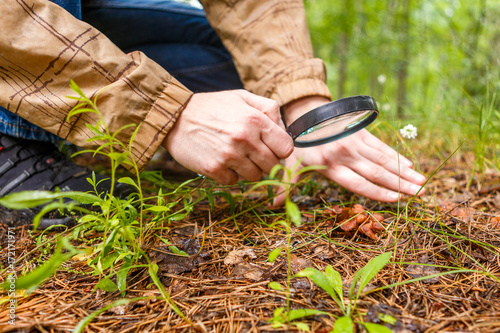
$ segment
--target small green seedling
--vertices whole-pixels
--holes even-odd
[[[356,272],[352,280],[349,292],[349,302],[346,307],[343,296],[343,286],[342,279],[339,272],[329,266],[325,267],[325,272],[309,267],[295,274],[294,277],[307,277],[321,288],[332,297],[343,313],[344,315],[336,320],[334,328],[332,332],[337,333],[343,332],[347,333],[354,332],[352,317],[356,304],[363,290],[375,276],[389,261],[392,253],[387,252],[377,256],[371,260],[362,268]],[[392,332],[386,327],[378,324],[366,323],[362,323],[366,330],[371,333],[378,332]],[[358,291],[355,290],[358,285]]]
[[[295,309],[286,311],[285,307],[280,307],[275,310],[273,316],[269,321],[272,325],[273,328],[279,328],[283,326],[287,323],[294,326],[303,331],[310,331],[309,327],[306,323],[300,322],[294,322],[294,320],[316,315],[329,315],[329,313],[313,309]]]

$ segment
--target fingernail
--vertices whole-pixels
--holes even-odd
[[[395,201],[399,200],[400,196],[398,193],[394,192],[390,192],[388,195],[390,201]]]
[[[422,186],[414,185],[413,184],[410,188],[411,192],[415,194],[421,190]]]
[[[415,176],[415,182],[421,184],[425,183],[426,179],[426,177],[422,175],[418,174],[420,175]]]
[[[409,160],[405,159],[402,159],[402,162],[407,166],[411,168],[413,167],[413,163]]]

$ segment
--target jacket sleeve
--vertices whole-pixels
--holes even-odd
[[[232,56],[239,74],[246,89],[254,93],[276,100],[282,105],[302,97],[315,95],[331,98],[329,90],[326,84],[326,71],[323,61],[314,58],[302,0],[201,0],[207,14],[209,21],[221,38],[224,44]]]
[[[96,149],[96,143],[85,141],[94,134],[87,128],[86,124],[96,124],[99,119],[96,115],[88,113],[67,119],[68,112],[78,103],[67,96],[77,96],[69,87],[70,79],[74,80],[84,93],[91,98],[99,92],[97,103],[107,125],[112,132],[128,124],[141,124],[132,144],[132,153],[140,168],[144,167],[162,142],[191,96],[191,92],[176,80],[160,66],[139,52],[125,54],[102,34],[91,26],[75,18],[63,9],[49,1],[41,0],[4,0],[0,8],[0,83],[0,105],[29,121],[79,146]],[[135,128],[128,128],[117,135],[121,141],[128,144]]]

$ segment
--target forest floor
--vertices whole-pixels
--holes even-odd
[[[496,172],[487,172],[469,183],[472,161],[464,156],[449,161],[434,174],[426,186],[426,195],[406,205],[409,198],[399,204],[385,204],[364,199],[345,191],[317,176],[310,177],[308,190],[292,197],[302,211],[302,225],[292,227],[290,264],[293,273],[311,266],[323,271],[329,265],[339,272],[344,282],[346,293],[352,276],[376,255],[389,251],[393,253],[390,263],[383,268],[363,291],[353,315],[355,322],[384,323],[383,318],[396,318],[396,322],[384,324],[395,332],[500,332],[500,175]],[[286,232],[270,225],[284,215],[269,211],[263,202],[267,197],[265,191],[242,192],[235,186],[236,205],[234,215],[225,200],[217,200],[212,210],[207,200],[198,203],[192,213],[181,221],[172,221],[161,235],[191,256],[187,257],[173,255],[168,247],[156,237],[148,237],[143,248],[159,267],[158,275],[174,301],[190,322],[183,319],[164,301],[144,268],[129,271],[126,298],[145,297],[103,311],[87,324],[84,332],[276,332],[299,331],[295,325],[286,325],[275,329],[269,321],[276,308],[286,306],[286,293],[267,287],[272,280],[286,286],[287,274],[286,256],[281,256],[272,263],[268,260],[269,251],[286,245]],[[88,315],[123,297],[119,292],[93,290],[99,278],[85,262],[74,258],[63,265],[63,269],[31,293],[18,296],[15,326],[8,324],[8,303],[0,303],[0,332],[71,332],[80,321]],[[310,326],[312,332],[328,332],[342,313],[332,298],[307,278],[291,278],[290,307],[321,310],[329,314],[311,316],[298,320]],[[35,243],[41,232],[33,232],[25,227],[16,229],[16,247],[25,260],[16,263],[18,269],[35,264],[37,258],[48,255]],[[368,212],[382,214],[384,230],[372,229],[375,235],[357,228],[346,231],[341,227],[355,204],[362,204]],[[443,161],[421,161],[419,168],[425,175],[431,175]],[[6,248],[7,228],[0,224],[0,242],[2,249]],[[7,267],[6,256],[1,257],[2,268]],[[357,324],[357,332],[363,332],[362,326]],[[409,283],[403,282],[419,278],[423,279]],[[454,269],[463,271],[446,274]],[[95,233],[96,243],[101,235]],[[340,209],[338,215],[331,210]]]

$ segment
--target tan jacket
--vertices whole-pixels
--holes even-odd
[[[78,20],[57,5],[45,0],[3,0],[0,9],[0,105],[43,128],[79,146],[93,148],[97,144],[85,141],[94,134],[84,124],[98,122],[94,114],[82,114],[67,121],[67,114],[77,102],[65,96],[77,96],[69,87],[69,82],[72,78],[89,98],[99,92],[98,107],[111,131],[132,123],[141,124],[133,144],[133,154],[141,169],[149,161],[164,139],[188,101],[192,93],[161,67],[140,52],[125,54],[101,33],[84,22]],[[325,70],[322,61],[313,57],[302,0],[202,0],[209,20],[232,55],[238,71],[247,90],[276,100],[282,105],[301,97],[312,95],[330,96],[325,83]],[[133,129],[127,129],[118,138],[124,142],[129,142]]]

